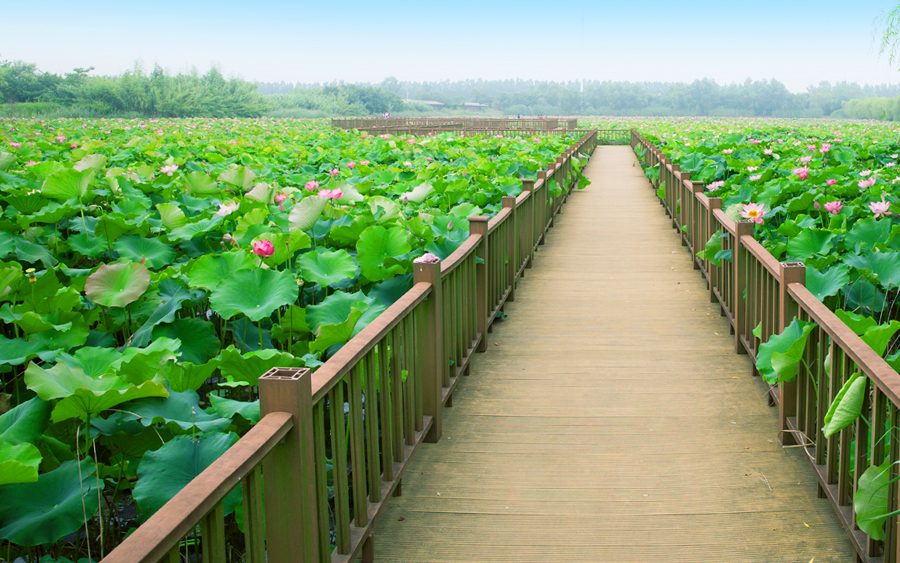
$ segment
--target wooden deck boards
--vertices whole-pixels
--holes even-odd
[[[403,496],[392,499],[374,530],[376,562],[563,561],[608,562],[853,561],[852,547],[827,501],[816,498],[816,479],[798,450],[782,450],[777,437],[777,410],[766,405],[764,384],[751,376],[748,357],[735,355],[727,322],[711,304],[702,277],[691,268],[685,252],[628,147],[599,147],[587,169],[593,185],[571,196],[506,310],[508,317],[488,337],[488,352],[474,357],[471,374],[457,387],[453,407],[444,411],[444,435],[439,444],[424,444],[404,477]]]

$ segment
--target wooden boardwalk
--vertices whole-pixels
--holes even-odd
[[[783,450],[777,437],[777,409],[767,406],[763,383],[750,375],[749,359],[735,355],[728,325],[710,301],[703,280],[693,269],[629,147],[599,147],[587,169],[592,185],[569,200],[506,311],[508,317],[488,337],[488,352],[473,359],[472,374],[456,388],[453,408],[445,409],[443,439],[437,444],[423,444],[404,477],[403,496],[390,500],[374,531],[375,558],[381,562],[573,561],[600,562],[853,561],[853,549],[828,501],[816,498],[816,480],[799,450]]]

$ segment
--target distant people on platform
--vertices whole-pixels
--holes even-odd
[[[383,114],[383,118],[385,119],[389,119],[390,117],[390,113],[388,112],[384,112]]]

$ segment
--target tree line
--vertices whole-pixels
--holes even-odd
[[[805,117],[837,117],[900,120],[900,85],[861,85],[849,82],[821,82],[800,93],[792,93],[778,80],[753,80],[721,85],[709,78],[686,82],[657,82],[490,80],[406,82],[389,77],[377,84],[260,82],[253,83],[236,78],[226,79],[215,66],[204,75],[196,71],[171,75],[157,65],[148,73],[139,65],[117,76],[90,76],[91,68],[77,68],[63,75],[41,72],[35,64],[18,61],[0,61],[0,115],[48,115],[93,117],[112,116],[137,117],[258,117],[310,117],[432,113],[436,110],[423,101],[440,102],[446,108],[458,107],[465,102],[476,102],[508,115],[571,115],[666,116],[671,115]]]

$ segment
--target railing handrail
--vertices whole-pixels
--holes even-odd
[[[481,235],[470,235],[463,244],[459,247],[444,260],[441,261],[441,274],[446,275],[455,269],[461,263],[473,252],[475,251],[482,238]]]

